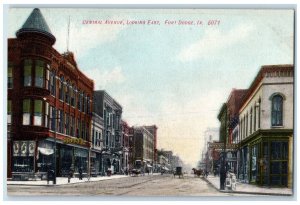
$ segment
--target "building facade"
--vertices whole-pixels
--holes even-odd
[[[250,183],[254,183],[259,185],[276,186],[283,186],[292,187],[293,179],[293,127],[294,123],[293,119],[293,105],[294,97],[293,93],[294,77],[294,65],[271,65],[269,66],[262,66],[259,72],[252,83],[245,97],[239,112],[239,141],[241,151],[240,156],[240,178]]]
[[[130,168],[129,164],[130,160],[130,129],[132,129],[128,124],[128,123],[122,120],[121,122],[122,130],[121,147],[122,145],[123,150],[121,159],[122,169],[124,172],[128,173],[128,172]]]
[[[94,112],[93,111],[92,124],[92,131],[91,129],[92,137],[92,144],[90,156],[90,160],[91,172],[96,175],[103,175],[102,164],[103,163],[101,157],[102,151],[104,148],[104,135],[103,137],[104,129],[104,120],[99,115]]]
[[[27,178],[38,173],[45,173],[48,169],[52,169],[57,176],[65,176],[71,169],[76,173],[81,168],[83,172],[87,172],[88,167],[87,163],[90,144],[90,136],[92,105],[94,83],[79,70],[73,54],[69,52],[62,54],[59,53],[52,47],[56,40],[39,9],[34,9],[24,24],[16,33],[16,38],[8,39],[8,110],[7,114],[8,132],[8,177],[17,178]]]
[[[154,153],[154,148],[153,150],[154,144],[154,137],[152,133],[147,130],[144,126],[140,126],[142,127],[134,127],[134,145],[133,150],[134,157],[135,167],[140,168],[145,171],[148,169],[149,170],[153,171]]]
[[[101,151],[102,171],[104,174],[107,173],[108,169],[111,169],[113,173],[122,173],[121,167],[122,167],[121,163],[122,151],[121,143],[122,143],[121,139],[122,131],[121,121],[122,113],[122,108],[120,104],[114,99],[104,90],[94,91],[94,95],[95,105],[94,103],[95,113],[104,119],[103,128],[103,148]]]

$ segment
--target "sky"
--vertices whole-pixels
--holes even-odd
[[[217,116],[223,102],[227,101],[228,96],[233,88],[242,89],[248,88],[262,65],[279,64],[293,64],[294,14],[292,10],[221,10],[179,9],[175,10],[159,9],[95,9],[41,8],[42,13],[56,40],[54,47],[61,53],[67,51],[67,39],[69,39],[69,50],[74,52],[79,69],[95,82],[95,90],[104,89],[123,106],[123,119],[132,126],[139,125],[158,125],[158,147],[167,150],[171,150],[191,166],[195,166],[199,160],[205,143],[204,134],[206,129],[219,127]],[[15,38],[15,33],[24,23],[33,8],[9,8],[7,35],[11,38]],[[121,21],[121,24],[105,24],[105,20],[112,21]],[[126,24],[143,20],[147,24]],[[85,24],[90,20],[98,21],[98,24]],[[180,24],[178,22],[192,22],[192,25]],[[69,36],[68,33],[68,21],[70,17]],[[207,23],[214,22],[213,26]]]

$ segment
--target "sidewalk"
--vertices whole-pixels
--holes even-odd
[[[267,195],[286,196],[292,196],[293,192],[292,193],[292,189],[288,188],[276,188],[262,187],[255,185],[245,183],[237,182],[236,186],[236,190],[229,190],[226,186],[225,190],[220,190],[220,178],[217,176],[208,175],[206,179],[205,176],[203,179],[205,180],[215,188],[221,192],[233,193],[250,194]]]
[[[57,177],[56,180],[56,185],[60,185],[71,184],[89,182],[94,182],[98,181],[115,179],[127,177],[129,177],[129,175],[114,175],[110,176],[105,176],[91,177],[89,181],[88,178],[84,178],[81,180],[78,179],[80,178],[71,178],[70,183],[68,183],[68,178],[66,177]],[[47,186],[47,180],[37,180],[35,181],[7,181],[7,185],[22,185],[35,186],[33,185],[40,186]],[[49,185],[53,186],[53,182],[51,181],[49,181]]]

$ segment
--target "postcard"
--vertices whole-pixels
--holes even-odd
[[[288,199],[294,195],[294,91],[295,73],[294,66],[295,12],[293,8],[271,9],[248,8],[236,9],[173,9],[169,8],[153,9],[140,8],[62,7],[12,7],[8,7],[7,49],[7,119],[7,148],[6,173],[7,195],[11,197],[20,196],[85,196],[112,197],[116,199],[121,196],[140,197],[181,197],[220,196],[224,197],[257,196],[282,196]]]

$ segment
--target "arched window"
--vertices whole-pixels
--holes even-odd
[[[282,126],[283,124],[282,116],[283,108],[283,97],[280,95],[276,95],[272,97],[272,126]]]

